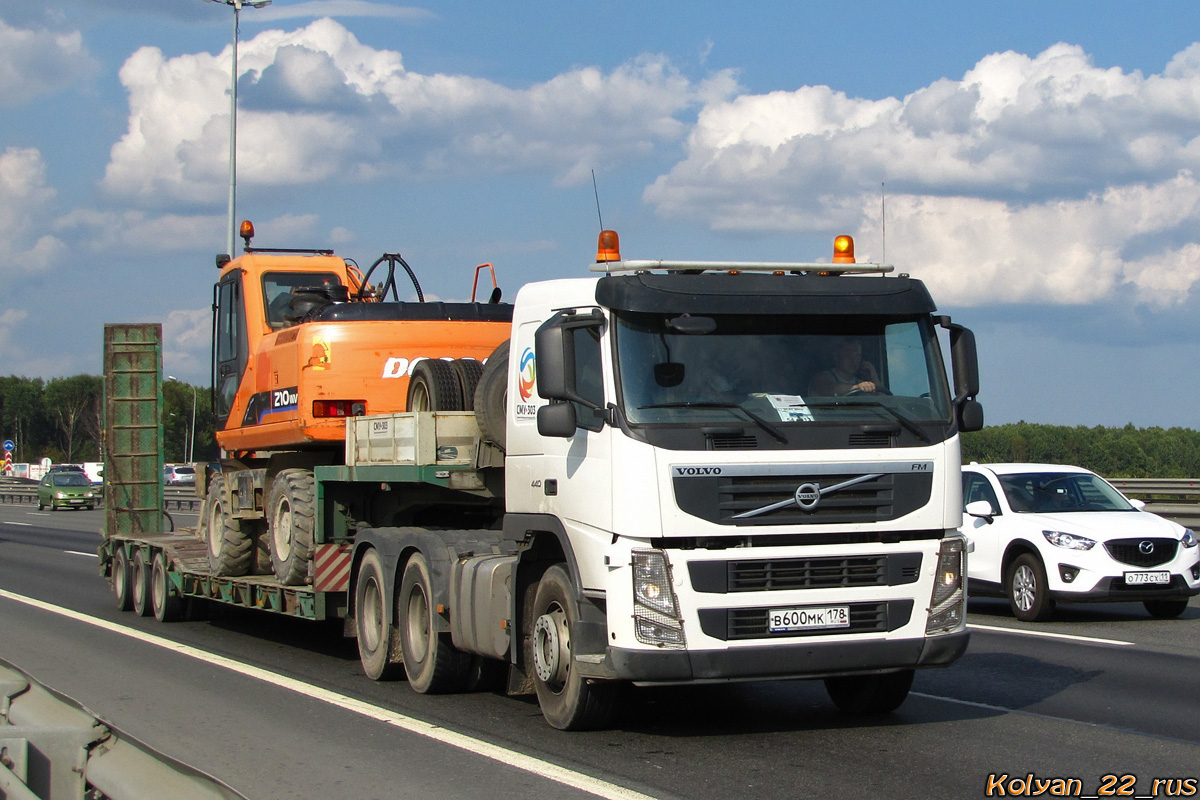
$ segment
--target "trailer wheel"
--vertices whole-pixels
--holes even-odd
[[[124,612],[132,609],[130,566],[124,547],[118,545],[113,553],[111,570],[112,584],[118,610]]]
[[[855,714],[878,714],[889,713],[899,707],[908,696],[914,677],[914,669],[882,674],[831,677],[825,679],[826,689],[836,706],[843,712]]]
[[[455,648],[448,633],[439,633],[429,565],[422,553],[413,554],[406,565],[403,575],[397,609],[404,666],[410,687],[421,694],[449,693],[462,690],[470,660],[468,656]]]
[[[272,483],[269,502],[268,531],[272,567],[275,575],[285,585],[300,585],[307,582],[313,545],[315,484],[312,472],[305,469],[286,469],[277,474]]]
[[[620,685],[582,678],[573,667],[570,631],[572,626],[579,618],[579,610],[570,578],[564,566],[556,563],[544,572],[536,591],[533,614],[533,631],[529,639],[531,652],[527,663],[533,665],[535,689],[543,715],[549,724],[560,730],[581,730],[607,727],[615,711]]]
[[[226,478],[225,474],[217,474],[210,484],[207,502],[208,516],[206,528],[207,538],[207,551],[210,569],[213,575],[233,577],[245,575],[249,572],[254,542],[250,522],[233,518],[225,490]]]
[[[474,393],[473,405],[476,421],[485,440],[494,444],[504,450],[506,441],[507,378],[509,355],[509,341],[505,340],[494,350],[484,366]]]
[[[159,622],[172,622],[182,618],[183,602],[180,597],[171,593],[167,573],[165,558],[161,552],[154,556],[150,578],[150,591],[153,614]]]
[[[150,589],[149,585],[150,573],[145,557],[145,551],[140,548],[135,555],[132,563],[131,582],[133,609],[138,616],[148,616],[153,612],[149,599]]]
[[[450,362],[437,359],[427,359],[417,363],[410,378],[406,406],[409,411],[460,411],[464,409],[462,384],[458,372]]]
[[[398,677],[401,670],[402,658],[396,647],[398,638],[393,635],[394,628],[389,621],[389,596],[382,561],[376,549],[370,549],[364,556],[360,567],[356,586],[354,611],[359,655],[365,674],[373,680],[390,680]]]

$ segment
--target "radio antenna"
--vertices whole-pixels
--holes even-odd
[[[605,230],[603,223],[600,203],[598,195],[598,188],[594,168],[591,172],[592,177],[597,210],[601,231]]]

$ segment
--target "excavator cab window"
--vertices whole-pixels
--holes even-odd
[[[242,272],[238,270],[231,273],[215,287],[214,310],[214,328],[215,332],[213,374],[216,412],[222,423],[226,420],[233,405],[238,387],[248,362],[248,344],[242,282]]]
[[[291,298],[294,289],[300,288],[342,285],[340,277],[332,273],[315,273],[311,272],[295,273],[271,272],[263,275],[263,294],[266,318],[271,329],[277,330],[288,326],[287,315],[291,308]]]

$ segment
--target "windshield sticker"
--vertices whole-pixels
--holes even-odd
[[[814,421],[814,417],[804,399],[798,395],[768,394],[755,394],[766,399],[776,411],[780,420],[784,422],[809,422]]]

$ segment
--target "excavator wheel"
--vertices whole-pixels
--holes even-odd
[[[275,576],[285,585],[300,585],[306,583],[313,546],[315,506],[315,484],[313,474],[309,469],[284,469],[276,475],[271,486],[268,509],[268,534],[271,562]]]
[[[457,359],[451,362],[458,376],[462,391],[462,410],[467,411],[473,410],[475,392],[482,375],[483,365],[475,359]]]
[[[473,407],[478,425],[484,439],[504,449],[505,443],[507,396],[507,379],[509,355],[509,341],[506,340],[495,349],[483,367],[481,376],[475,389]]]
[[[417,363],[410,378],[406,408],[410,411],[464,411],[462,384],[458,372],[451,362],[438,359],[427,359]]]
[[[226,478],[225,474],[217,474],[210,483],[208,497],[204,505],[207,510],[206,536],[209,565],[213,575],[234,577],[246,575],[250,570],[254,544],[253,530],[250,522],[233,518],[225,490]]]

